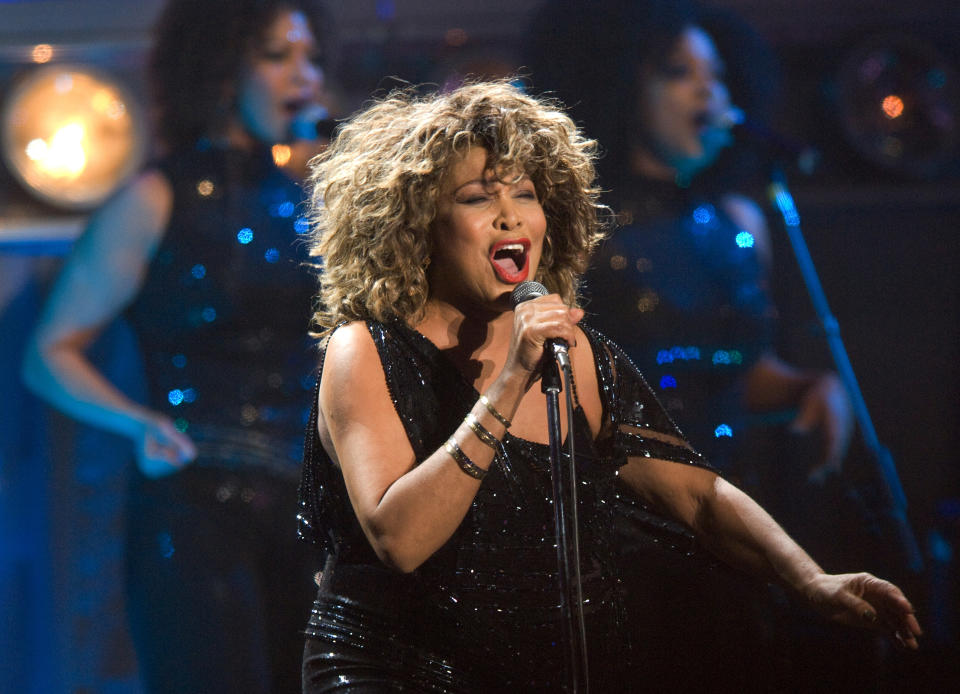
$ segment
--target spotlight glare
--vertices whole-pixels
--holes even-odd
[[[0,122],[2,153],[7,167],[29,192],[45,202],[69,209],[80,210],[94,208],[142,164],[146,147],[143,119],[139,115],[138,104],[130,99],[121,85],[105,74],[87,67],[52,65],[36,68],[14,87],[5,102]]]

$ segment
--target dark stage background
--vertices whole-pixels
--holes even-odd
[[[876,2],[871,0],[726,0],[714,4],[737,10],[768,39],[778,59],[781,73],[780,99],[771,119],[775,129],[822,151],[821,165],[812,176],[789,170],[808,243],[881,441],[890,448],[910,503],[909,516],[925,555],[926,573],[910,587],[927,634],[920,655],[898,664],[902,672],[889,680],[892,691],[950,687],[958,658],[956,606],[960,596],[960,572],[954,555],[960,547],[960,278],[960,157],[955,139],[960,139],[960,11],[955,1]],[[39,404],[18,383],[20,353],[51,278],[84,217],[34,201],[5,170],[0,170],[0,692],[31,694],[53,692],[139,692],[136,663],[124,625],[120,576],[125,483],[131,464],[123,441],[72,425]],[[536,0],[487,0],[481,3],[428,0],[328,0],[339,37],[339,67],[331,89],[333,109],[348,114],[373,92],[395,83],[383,78],[392,75],[411,82],[442,81],[456,71],[504,72],[517,68],[517,46]],[[870,45],[917,47],[941,56],[946,90],[952,90],[953,145],[945,140],[921,168],[907,166],[909,152],[894,163],[854,140],[863,124],[844,126],[841,105],[849,94],[843,69]],[[29,68],[29,50],[38,43],[52,44],[68,61],[94,65],[115,75],[145,100],[141,70],[159,0],[0,1],[0,107],[18,78]],[[829,356],[785,237],[775,225],[776,287],[785,356],[805,366],[829,366]],[[102,339],[98,356],[123,380],[128,336],[120,326]]]

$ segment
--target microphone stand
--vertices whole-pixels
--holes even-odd
[[[863,440],[879,472],[879,481],[906,565],[912,572],[920,572],[923,567],[922,555],[906,515],[907,501],[889,450],[880,442],[840,335],[838,321],[832,314],[800,227],[800,217],[792,196],[787,186],[785,172],[776,164],[771,171],[771,181],[768,192],[771,202],[780,214],[798,266],[825,337],[838,374],[852,402],[853,411]]]
[[[553,490],[554,520],[561,593],[562,597],[561,612],[564,625],[563,637],[565,678],[570,692],[576,694],[588,691],[586,641],[582,626],[583,622],[576,515],[575,462],[571,454],[569,469],[561,465],[561,452],[562,446],[559,407],[559,396],[562,386],[556,359],[548,345],[544,353],[541,377],[541,390],[546,395],[549,438],[550,464]],[[572,506],[571,511],[566,510],[568,501]],[[569,366],[564,369],[569,379]],[[567,433],[573,439],[572,430]]]

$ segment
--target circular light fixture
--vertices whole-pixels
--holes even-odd
[[[933,177],[955,158],[960,135],[960,88],[955,70],[929,43],[907,36],[879,36],[862,43],[851,51],[842,63],[838,76],[838,105],[844,134],[852,146],[869,161],[890,171],[920,177]]]
[[[9,94],[2,111],[2,154],[7,167],[30,192],[42,201],[71,210],[91,209],[103,201],[131,174],[141,166],[146,152],[145,126],[138,104],[115,79],[88,66],[46,65],[30,72]]]

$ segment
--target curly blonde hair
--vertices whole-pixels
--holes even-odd
[[[579,278],[603,232],[595,168],[596,143],[583,137],[569,118],[550,100],[528,96],[506,81],[469,84],[449,93],[421,97],[411,89],[395,91],[344,123],[329,148],[311,162],[309,216],[311,223],[309,246],[311,256],[320,258],[320,293],[313,324],[323,332],[344,321],[372,318],[384,322],[400,317],[413,326],[423,317],[429,291],[426,268],[430,260],[440,192],[451,167],[475,145],[488,151],[488,166],[495,171],[523,171],[534,184],[547,221],[547,234],[536,279],[551,291],[561,294],[570,305],[576,304]]]

